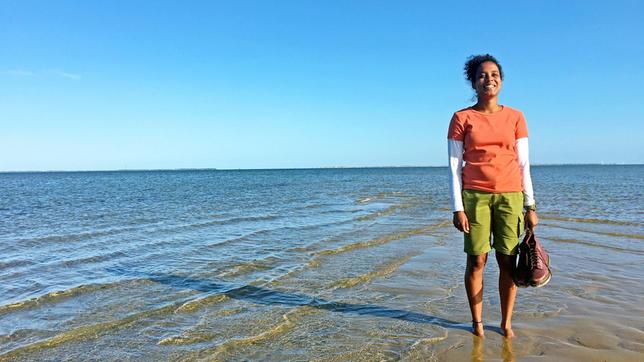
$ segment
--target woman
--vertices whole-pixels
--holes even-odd
[[[487,260],[487,254],[493,247],[500,270],[499,284],[502,318],[500,327],[506,337],[514,337],[511,321],[516,292],[513,276],[516,265],[516,257],[523,221],[532,233],[538,222],[528,160],[528,135],[526,122],[521,112],[498,103],[499,93],[502,87],[503,77],[502,67],[492,55],[472,55],[465,64],[465,75],[476,93],[477,104],[453,113],[448,132],[448,145],[451,197],[454,226],[464,234],[464,249],[467,254],[467,262],[465,274],[465,285],[472,318],[473,333],[483,338],[484,332],[482,320],[483,270]]]

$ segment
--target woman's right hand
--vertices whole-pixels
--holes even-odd
[[[464,211],[458,211],[453,213],[453,223],[456,228],[460,231],[462,232],[469,233],[470,228],[469,227],[469,222],[467,217]]]

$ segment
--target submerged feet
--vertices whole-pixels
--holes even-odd
[[[484,327],[482,321],[474,321],[473,319],[472,324],[473,330],[473,334],[479,337],[484,338]]]
[[[483,338],[484,338],[484,326],[482,322],[483,321],[474,321],[473,319],[472,324],[472,333],[477,336]],[[507,338],[511,338],[515,337],[515,335],[513,331],[511,326],[505,326],[501,325],[500,330],[502,335]]]
[[[507,338],[511,338],[515,337],[515,335],[513,331],[511,326],[505,326],[501,325],[501,331],[503,335]]]

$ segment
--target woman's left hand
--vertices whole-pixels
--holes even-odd
[[[532,233],[534,233],[534,230],[538,223],[539,222],[538,217],[536,211],[528,210],[525,214],[525,223],[526,229],[530,231]]]

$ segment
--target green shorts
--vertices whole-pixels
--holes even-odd
[[[462,194],[463,198],[464,211],[468,218],[470,228],[470,232],[464,234],[464,251],[470,255],[480,255],[489,252],[492,248],[505,255],[517,255],[519,241],[523,228],[523,204],[524,200],[522,192],[514,192],[494,193],[472,190],[463,190]]]

